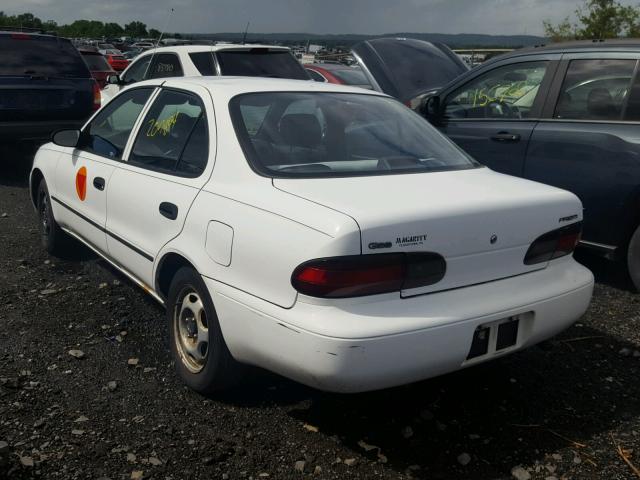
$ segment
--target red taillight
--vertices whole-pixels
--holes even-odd
[[[578,222],[573,224],[547,233],[535,240],[531,245],[525,257],[524,262],[527,265],[531,265],[548,262],[550,260],[571,254],[579,243],[582,229],[582,222]]]
[[[31,35],[23,33],[13,33],[15,34],[11,34],[11,38],[17,40],[28,40],[33,38]]]
[[[100,87],[97,82],[94,81],[93,90],[93,111],[97,111],[101,106],[101,96]]]
[[[444,276],[446,265],[444,258],[434,253],[392,254],[359,255],[318,259],[306,262],[297,267],[292,274],[292,284],[297,291],[310,296],[328,298],[338,298],[353,297],[393,292],[438,283]]]

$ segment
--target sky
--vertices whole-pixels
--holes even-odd
[[[558,23],[568,16],[573,17],[575,9],[583,4],[583,0],[1,0],[0,9],[8,14],[30,12],[44,20],[52,19],[63,25],[79,18],[123,23],[138,19],[151,27],[163,30],[168,22],[167,32],[206,33],[243,31],[247,22],[251,22],[250,31],[257,33],[283,32],[376,34],[401,32],[444,33],[518,34],[541,35],[543,19]],[[624,5],[636,5],[639,0],[620,0]],[[167,23],[171,7],[174,11]]]

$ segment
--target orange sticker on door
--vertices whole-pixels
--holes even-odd
[[[77,171],[75,182],[76,186],[76,190],[78,197],[81,201],[84,201],[86,197],[86,188],[87,172],[84,166]]]

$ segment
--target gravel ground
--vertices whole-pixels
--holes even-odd
[[[242,389],[221,397],[207,399],[186,389],[175,377],[168,352],[167,330],[162,309],[146,295],[82,246],[71,259],[49,258],[40,246],[35,215],[28,200],[26,162],[5,151],[0,156],[0,478],[124,479],[137,478],[172,479],[350,478],[499,479],[638,479],[621,454],[640,467],[640,295],[633,294],[624,275],[596,257],[579,258],[596,271],[599,282],[590,310],[576,325],[551,342],[498,361],[406,387],[359,395],[325,394],[259,370]]]

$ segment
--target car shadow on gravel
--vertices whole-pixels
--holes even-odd
[[[588,462],[597,455],[590,439],[640,414],[640,384],[637,380],[640,360],[631,353],[638,347],[579,324],[556,339],[512,356],[452,374],[411,385],[377,392],[349,395],[322,393],[266,373],[221,401],[243,407],[275,404],[293,405],[288,414],[318,432],[351,449],[360,462],[379,462],[399,473],[411,474],[414,478],[469,479],[510,478],[510,470],[517,465],[531,465],[561,451],[570,465],[575,466],[576,457],[596,479],[599,471]]]

